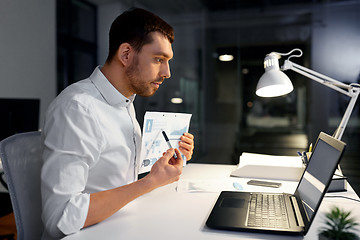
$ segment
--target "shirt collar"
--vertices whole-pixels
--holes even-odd
[[[97,66],[89,78],[99,91],[104,98],[106,102],[110,104],[110,105],[117,106],[125,107],[131,104],[134,100],[136,95],[135,94],[128,98],[124,96],[114,87],[100,70],[100,66]]]

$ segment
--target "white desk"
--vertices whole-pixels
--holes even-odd
[[[109,240],[116,239],[138,240],[149,239],[168,239],[175,240],[194,239],[198,240],[229,239],[301,239],[304,237],[298,236],[285,236],[215,230],[207,228],[205,224],[211,210],[217,199],[219,193],[198,192],[196,193],[180,193],[176,191],[177,182],[166,186],[162,187],[133,201],[109,218],[102,222],[82,230],[78,233],[65,237],[66,240],[85,239],[89,240],[94,239],[105,239]],[[342,198],[325,198],[315,219],[308,233],[304,238],[311,240],[317,239],[318,229],[323,223],[323,218],[324,212],[327,212],[332,205],[336,205],[346,210],[351,210],[354,217],[360,222],[360,203]],[[228,165],[190,164],[184,168],[182,179],[194,179],[229,178],[230,173],[237,166]],[[245,189],[251,191],[261,191],[265,190],[274,192],[275,188],[270,188],[250,186],[246,185],[246,179],[240,180],[236,177],[235,180],[240,181]],[[285,192],[294,191],[297,185],[295,182],[283,182],[283,186],[276,191]],[[334,193],[326,195],[342,195],[354,198],[359,199],[349,185],[349,191],[342,193]],[[358,231],[360,234],[360,227]]]

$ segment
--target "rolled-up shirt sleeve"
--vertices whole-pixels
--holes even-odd
[[[90,194],[84,192],[90,168],[98,161],[102,146],[102,135],[91,109],[83,107],[78,101],[72,99],[64,103],[59,104],[55,103],[50,107],[46,117],[46,122],[43,131],[43,139],[44,143],[43,160],[44,162],[41,175],[41,182],[42,202],[43,208],[42,217],[46,231],[53,237],[61,237],[79,231],[84,225],[88,212],[90,201]]]

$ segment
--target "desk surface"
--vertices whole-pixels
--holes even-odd
[[[318,230],[324,223],[323,219],[324,213],[328,211],[331,206],[335,205],[352,212],[352,216],[360,223],[360,203],[342,198],[333,198],[325,197],[317,215],[308,233],[305,237],[299,236],[286,236],[216,230],[207,228],[205,224],[211,210],[217,199],[219,192],[176,192],[177,182],[157,189],[152,192],[142,196],[127,205],[112,216],[104,221],[95,225],[82,230],[78,233],[65,237],[65,240],[85,239],[89,240],[106,238],[107,239],[170,239],[174,240],[193,239],[201,240],[226,239],[310,239],[317,239]],[[190,164],[184,168],[181,179],[192,179],[196,180],[217,179],[224,179],[229,178],[231,172],[237,166],[229,165]],[[243,184],[245,191],[270,191],[274,192],[275,188],[270,188],[251,186],[251,189],[246,183],[247,179],[233,178],[237,181]],[[294,182],[283,182],[283,186],[275,191],[277,192],[293,192],[298,184]],[[329,193],[325,196],[344,196],[359,199],[350,186],[349,191],[342,193]],[[358,235],[360,232],[360,228],[358,228]]]

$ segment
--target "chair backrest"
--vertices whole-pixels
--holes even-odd
[[[19,240],[26,239],[41,239],[43,231],[43,224],[41,218],[41,201],[40,178],[42,164],[41,153],[42,155],[41,132],[28,132],[11,136],[0,142],[0,156],[3,166],[15,217],[17,232],[17,237]]]

